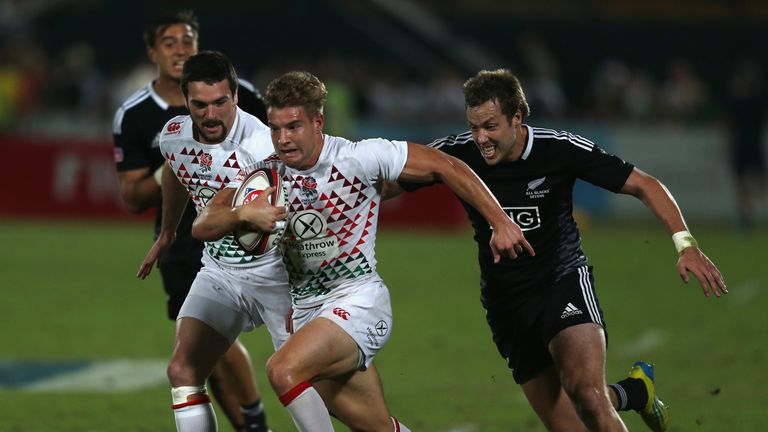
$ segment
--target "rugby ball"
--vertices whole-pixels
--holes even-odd
[[[285,206],[285,192],[282,179],[276,170],[265,168],[259,168],[250,173],[236,190],[232,203],[233,207],[247,204],[253,201],[267,188],[274,186],[275,190],[268,198],[269,203],[276,206]],[[269,233],[239,230],[234,231],[234,237],[241,248],[253,255],[262,255],[277,246],[285,232],[285,221],[279,221],[275,230]]]

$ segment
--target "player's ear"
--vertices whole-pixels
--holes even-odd
[[[233,101],[234,105],[237,105],[238,103],[238,95],[239,91],[237,90],[236,90],[233,96]]]
[[[151,63],[156,65],[157,63],[157,53],[154,47],[147,47],[147,56]]]
[[[316,114],[314,120],[313,118],[313,123],[315,130],[316,133],[322,133],[322,131],[324,127],[324,115],[323,113],[318,111]]]

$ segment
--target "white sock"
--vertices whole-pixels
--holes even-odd
[[[190,405],[174,409],[174,414],[176,422],[177,432],[215,432],[218,430],[216,417],[211,402],[198,404]]]
[[[303,382],[296,386],[296,387],[280,397],[280,401],[285,405],[292,417],[295,424],[300,432],[332,432],[334,431],[328,411],[321,397],[309,382]]]
[[[395,432],[411,432],[411,430],[407,427],[398,421],[395,417],[391,417],[393,423],[394,429]]]

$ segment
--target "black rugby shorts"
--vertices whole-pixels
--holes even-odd
[[[554,363],[547,347],[550,340],[562,330],[569,327],[585,323],[596,323],[605,328],[603,313],[596,296],[594,286],[594,279],[591,266],[583,266],[567,274],[549,286],[541,286],[537,291],[542,294],[530,298],[517,308],[511,309],[507,308],[495,309],[491,306],[486,309],[486,318],[492,332],[493,339],[501,356],[506,360],[516,382],[521,385]]]

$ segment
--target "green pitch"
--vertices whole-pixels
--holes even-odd
[[[2,283],[0,310],[3,326],[0,348],[0,377],[6,381],[27,376],[7,365],[28,362],[71,365],[80,362],[151,361],[155,376],[148,386],[125,390],[121,381],[111,377],[95,388],[34,390],[0,384],[0,431],[145,431],[174,430],[169,388],[162,380],[162,365],[169,356],[174,326],[165,319],[164,298],[157,274],[143,282],[133,277],[150,242],[148,226],[57,224],[26,224],[4,221],[0,224]],[[725,274],[731,293],[725,299],[703,298],[697,284],[684,285],[676,276],[674,246],[658,227],[592,226],[583,232],[586,251],[596,269],[597,288],[608,324],[610,338],[607,371],[609,381],[622,378],[636,358],[655,363],[659,394],[672,406],[672,431],[762,431],[768,402],[768,350],[764,339],[768,323],[768,269],[765,250],[768,232],[740,236],[723,229],[707,229],[694,225],[693,231],[703,248]],[[392,337],[377,360],[392,411],[415,431],[472,432],[521,430],[543,431],[492,345],[479,302],[475,249],[470,233],[428,233],[416,232],[381,233],[378,240],[379,269],[391,290],[395,317]],[[277,432],[294,430],[292,422],[269,388],[262,368],[271,351],[266,331],[258,331],[242,336],[251,353],[272,428]],[[622,415],[631,430],[646,430],[636,413]],[[230,430],[219,410],[221,430]]]

